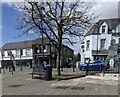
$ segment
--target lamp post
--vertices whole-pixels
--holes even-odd
[[[22,72],[22,58],[21,58],[23,54],[23,52],[21,48],[20,50],[20,69]]]
[[[4,54],[5,53],[1,52],[2,58],[1,62],[1,66],[3,70],[3,73],[5,73],[4,67],[3,64],[3,60]]]
[[[82,55],[81,53],[82,56],[81,63],[84,64],[84,58],[85,60],[84,55],[84,47],[85,49],[84,45],[81,46],[82,50]]]
[[[41,6],[41,11],[40,9],[41,17],[41,28],[43,28],[43,23],[42,19],[44,18],[43,11],[45,8],[43,5],[44,5],[44,1]],[[41,32],[42,34],[42,64],[44,64],[43,61],[44,63],[43,59],[44,61],[44,41],[43,36],[44,38],[43,32]]]

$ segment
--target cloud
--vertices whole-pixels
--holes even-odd
[[[96,2],[96,3],[95,7],[94,5],[92,10],[96,15],[100,16],[98,18],[99,21],[99,19],[108,18],[113,18],[118,17],[118,2]]]
[[[92,9],[91,12],[94,12],[96,16],[99,16],[96,21],[100,20],[101,19],[114,18],[118,17],[118,2],[93,2],[93,4],[94,4]],[[80,43],[76,43],[78,44],[73,45],[75,46],[71,46],[69,44],[69,48],[70,47],[73,49],[74,49],[75,53],[77,53],[81,51],[81,47]]]
[[[113,18],[118,17],[118,1],[120,0],[109,0],[111,1],[106,0],[102,1],[104,0],[99,1],[101,0],[85,0],[85,2],[89,2],[94,3],[93,7],[91,12],[94,12],[96,14],[94,15],[99,15],[99,18],[98,16],[97,21],[100,19],[102,19]],[[16,1],[17,2],[16,5],[19,1],[20,2],[25,0],[16,0],[18,1],[14,0],[1,0],[9,6],[12,7],[12,2]],[[80,52],[80,43],[78,43],[73,46],[69,46],[75,50],[75,53]],[[2,29],[2,25],[1,24],[0,29]],[[29,33],[33,33],[31,30]],[[19,9],[18,11],[20,11]]]
[[[99,15],[99,18],[97,19],[106,18],[117,17],[118,15],[118,1],[120,0],[110,0],[112,1],[105,0],[99,1],[101,0],[86,0],[83,2],[88,2],[92,4],[93,2],[94,4],[94,5],[91,12],[93,12],[97,15]],[[13,7],[13,2],[14,4],[15,5],[16,5],[20,3],[20,2],[24,2],[26,0],[1,0],[1,3],[2,1],[4,5],[4,3],[11,7]],[[38,1],[40,0],[35,0]],[[44,1],[46,0],[42,0]],[[72,0],[74,1],[76,0]],[[19,9],[18,11],[20,11]]]
[[[28,33],[29,34],[35,34],[33,30],[29,30]]]

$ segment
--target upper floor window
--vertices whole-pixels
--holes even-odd
[[[16,56],[20,56],[20,50],[16,50]]]
[[[105,45],[106,39],[101,39],[101,42],[100,49],[105,49]]]
[[[3,51],[1,51],[1,55],[0,53],[1,57],[3,57],[5,56],[5,52]]]
[[[26,49],[26,56],[31,56],[31,49]]]
[[[56,52],[56,48],[53,46],[51,46],[51,52]],[[63,47],[63,49],[64,49],[64,48]]]
[[[47,52],[47,45],[45,46],[43,46],[43,52]]]
[[[42,49],[40,45],[39,47],[36,47],[36,49],[37,51],[35,52],[41,54],[42,53]]]
[[[86,44],[86,50],[89,50],[90,48],[90,40],[88,40]]]
[[[102,34],[106,33],[105,32],[105,30],[106,26],[102,26]]]

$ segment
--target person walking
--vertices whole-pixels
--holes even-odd
[[[15,58],[11,51],[7,54],[10,56],[10,68],[13,76],[13,71],[15,71],[15,67],[14,64]]]

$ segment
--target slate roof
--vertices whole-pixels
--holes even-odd
[[[95,26],[94,24],[91,29],[87,32],[85,36],[92,35],[100,34],[99,31],[100,26],[105,22],[108,24],[108,32],[111,33],[113,33],[111,31],[116,29],[114,28],[116,28],[119,23],[120,25],[120,18],[113,18],[111,19],[103,19],[99,20],[96,24],[95,22]]]
[[[0,50],[9,50],[18,49],[31,48],[32,46],[33,45],[38,44],[42,44],[42,38],[36,38],[38,39],[25,41],[18,42],[6,43],[6,44],[1,47],[3,48],[0,48]],[[49,43],[49,39],[48,38],[44,38],[44,43],[47,43],[45,44]],[[63,45],[63,46],[68,48],[72,50],[72,49],[65,45]]]
[[[18,49],[28,48],[32,47],[33,41],[34,40],[27,40],[29,41],[25,41],[17,42],[7,43],[4,45],[3,45],[1,49],[5,50],[9,50]]]
[[[33,42],[34,46],[36,44],[42,44],[42,38],[37,38],[39,39],[35,39]],[[49,39],[47,38],[43,38],[43,43],[47,43],[45,44],[49,43]]]

